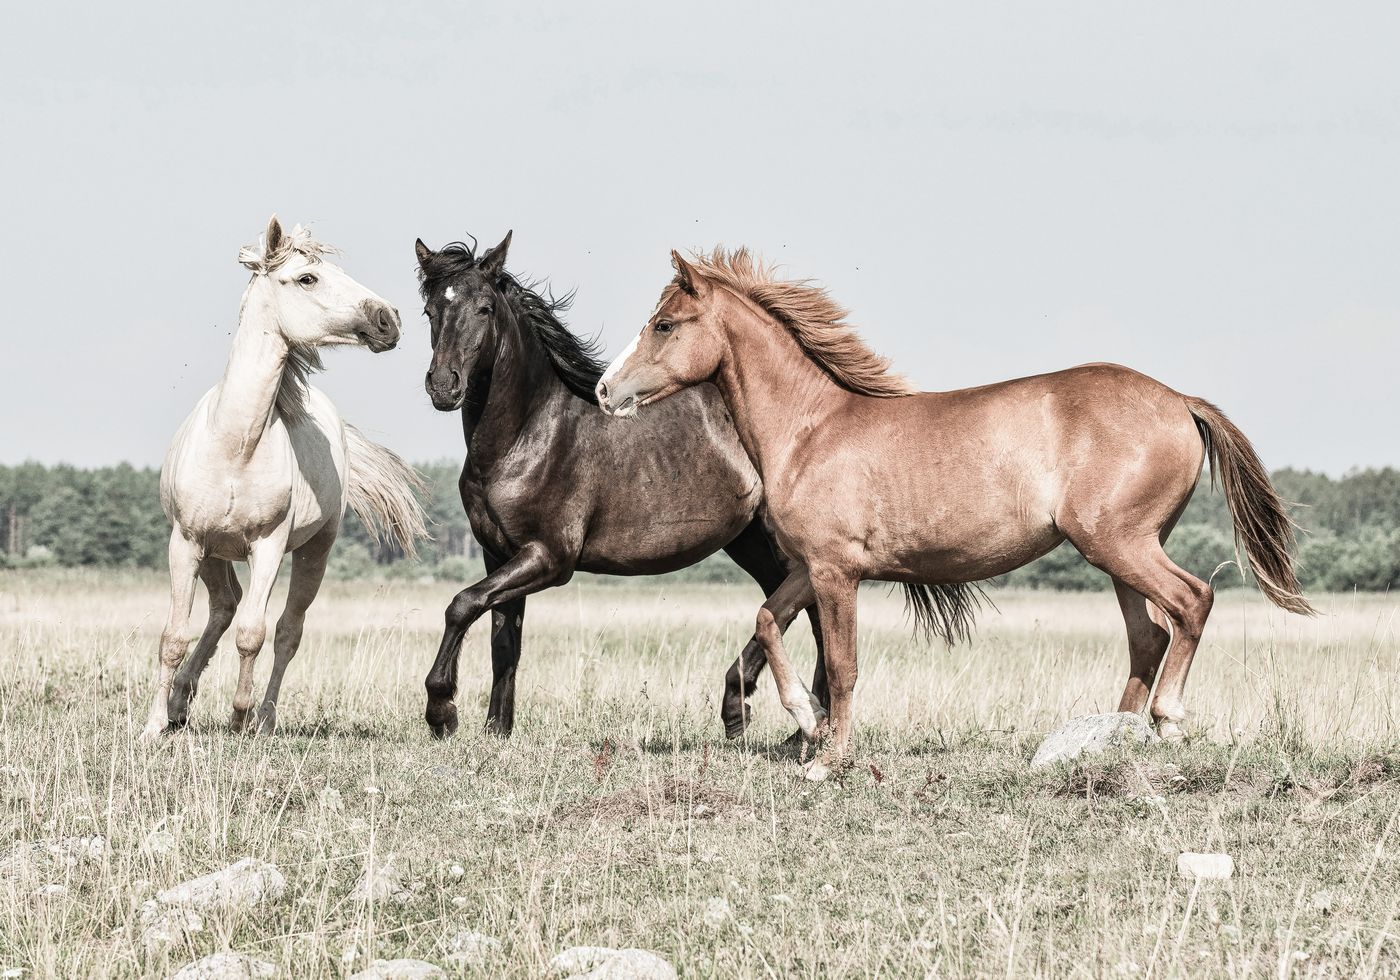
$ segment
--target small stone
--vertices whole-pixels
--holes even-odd
[[[726,898],[721,896],[709,899],[704,910],[703,919],[705,925],[711,928],[719,928],[727,922],[731,915],[731,908]]]
[[[338,812],[342,810],[343,806],[342,794],[335,788],[327,786],[322,789],[318,795],[319,806],[323,809],[332,812]]]
[[[43,839],[32,842],[16,841],[0,854],[0,881],[36,884],[55,871],[74,869],[80,865],[101,863],[105,852],[105,839],[99,836],[89,837],[73,837],[54,840]]]
[[[391,853],[385,855],[377,861],[367,865],[351,893],[351,897],[358,901],[383,902],[405,890],[395,854]]]
[[[1178,859],[1178,872],[1181,877],[1200,880],[1225,879],[1232,877],[1234,869],[1233,859],[1228,854],[1183,852]]]
[[[204,925],[202,917],[192,909],[176,906],[162,906],[159,902],[152,900],[142,904],[138,914],[143,927],[140,938],[142,945],[148,950],[154,950],[177,942],[188,935],[202,931]]]
[[[655,953],[635,948],[617,949],[587,946],[570,948],[555,956],[548,965],[552,973],[567,980],[677,980],[677,971],[668,961]]]
[[[366,969],[353,975],[349,980],[445,980],[446,974],[440,967],[422,960],[403,958],[391,960],[376,960]]]
[[[1030,764],[1031,770],[1039,770],[1059,763],[1072,761],[1086,754],[1099,754],[1113,748],[1143,745],[1160,739],[1140,715],[1126,711],[1080,717],[1069,720],[1047,736],[1038,748]]]
[[[170,854],[175,851],[177,844],[175,836],[171,831],[163,828],[157,828],[147,835],[140,847],[140,852],[153,856],[162,856]]]
[[[185,882],[159,892],[157,898],[161,903],[199,908],[226,907],[253,907],[267,900],[276,900],[286,889],[286,880],[275,865],[252,858],[245,858],[224,869]]]
[[[239,953],[225,952],[207,956],[186,965],[170,976],[169,980],[259,980],[276,976],[278,971],[274,964]]]
[[[461,930],[443,942],[443,946],[447,959],[457,964],[473,966],[479,965],[494,953],[500,950],[501,944],[496,938],[480,933],[468,930]]]

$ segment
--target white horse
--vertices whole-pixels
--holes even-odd
[[[397,310],[321,257],[334,251],[297,225],[288,235],[273,215],[259,244],[241,249],[239,262],[254,273],[243,297],[238,330],[222,381],[205,395],[175,435],[161,473],[161,502],[173,526],[169,549],[172,601],[160,644],[158,683],[143,736],[150,738],[186,722],[198,680],[235,615],[240,669],[231,722],[237,732],[248,725],[254,662],[265,640],[268,600],[285,552],[293,553],[289,597],[274,638],[275,661],[258,718],[261,730],[272,731],[282,677],[300,642],[305,614],[317,593],[348,502],[369,529],[413,554],[415,540],[425,534],[423,513],[415,491],[423,487],[418,475],[392,452],[371,442],[343,420],[327,396],[307,383],[308,374],[321,367],[318,347],[355,344],[379,353],[395,346],[401,330]],[[185,661],[196,576],[209,591],[211,614],[192,657]],[[231,564],[237,560],[250,564],[250,585],[244,598]]]

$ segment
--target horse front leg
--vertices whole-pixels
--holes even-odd
[[[567,581],[573,569],[541,543],[533,542],[525,545],[511,558],[481,581],[459,592],[448,606],[445,613],[445,631],[434,663],[425,681],[427,696],[426,719],[435,737],[444,738],[455,732],[458,726],[457,708],[453,700],[457,690],[457,671],[462,641],[471,625],[488,610],[508,604],[553,585]],[[497,676],[502,699],[509,688],[510,714],[513,721],[514,664]],[[493,682],[493,703],[497,695],[497,685]],[[515,656],[518,661],[518,641],[515,646]]]
[[[240,658],[238,682],[234,695],[230,726],[233,731],[240,732],[246,728],[253,701],[252,684],[255,661],[265,641],[267,630],[266,618],[269,599],[286,549],[288,529],[285,524],[281,532],[254,542],[249,552],[250,584],[236,618],[235,639]]]
[[[168,548],[171,595],[169,611],[160,642],[157,679],[157,686],[142,736],[144,740],[154,739],[162,734],[168,727],[168,703],[174,676],[188,650],[188,629],[195,591],[195,584],[202,557],[199,546],[185,538],[177,525],[172,532]]]
[[[760,609],[756,621],[754,642],[760,645],[771,668],[780,701],[797,722],[802,738],[815,739],[827,714],[822,704],[806,687],[794,671],[782,641],[783,628],[795,617],[796,613],[813,601],[812,584],[804,567],[792,572]]]
[[[857,677],[856,632],[857,579],[838,569],[812,568],[811,578],[820,617],[830,697],[830,740],[823,752],[806,767],[806,777],[811,780],[824,780],[830,771],[844,769],[852,763],[854,689]]]

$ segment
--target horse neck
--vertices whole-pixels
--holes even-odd
[[[278,328],[278,314],[272,299],[255,279],[245,294],[238,327],[213,410],[213,428],[233,456],[245,460],[251,458],[271,422],[290,349],[287,341]]]
[[[856,396],[835,384],[823,369],[811,360],[784,326],[743,298],[725,291],[720,317],[727,343],[715,381],[730,409],[739,437],[764,483],[776,478],[787,467],[807,434],[823,429],[822,421]]]
[[[542,344],[509,303],[504,303],[497,323],[498,339],[491,367],[488,389],[475,405],[463,407],[463,422],[469,453],[469,461],[478,472],[487,472],[514,445],[530,420],[547,402],[570,394],[555,373]]]

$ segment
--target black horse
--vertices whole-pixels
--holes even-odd
[[[510,235],[478,259],[474,248],[456,242],[436,252],[416,241],[421,291],[435,349],[425,384],[436,409],[461,412],[467,452],[458,487],[474,533],[484,550],[487,577],[458,593],[446,610],[446,630],[427,681],[426,718],[436,736],[445,737],[457,729],[456,680],[461,643],[469,627],[489,609],[493,612],[492,646],[493,678],[486,728],[506,736],[513,727],[515,681],[527,595],[567,582],[576,569],[618,575],[655,574],[686,567],[722,549],[770,595],[783,582],[787,567],[759,517],[763,490],[716,388],[706,384],[679,394],[632,424],[619,425],[599,411],[593,393],[603,369],[594,346],[572,335],[559,318],[570,300],[548,297],[505,272]],[[727,674],[721,717],[730,738],[742,733],[749,719],[746,698],[767,661],[761,646],[752,639]],[[813,692],[826,705],[827,688],[814,607],[808,610],[819,647]]]

